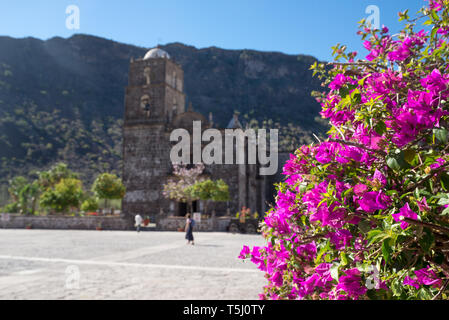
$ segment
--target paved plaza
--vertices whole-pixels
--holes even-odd
[[[265,283],[264,275],[249,261],[242,262],[237,257],[243,245],[263,245],[263,238],[259,235],[249,235],[222,233],[194,233],[196,242],[195,246],[186,246],[183,232],[145,232],[113,231],[35,230],[8,230],[0,229],[0,299],[203,299],[210,300],[233,299],[241,300],[258,299],[258,294]]]

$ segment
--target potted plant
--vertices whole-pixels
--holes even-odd
[[[145,227],[149,225],[150,221],[150,219],[147,215],[143,221],[143,224]]]
[[[99,231],[103,230],[102,227],[102,226],[101,222],[97,225],[96,230]]]
[[[251,211],[250,208],[243,206],[239,215],[239,219],[240,223],[245,223],[246,219],[249,218],[250,218]]]
[[[28,224],[24,227],[27,229],[32,229],[32,224]]]

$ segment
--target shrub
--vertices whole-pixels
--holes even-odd
[[[266,215],[262,229],[268,245],[261,247],[243,248],[239,258],[248,258],[267,274],[268,282],[261,299],[447,299],[449,278],[449,176],[448,172],[449,160],[449,62],[449,9],[447,0],[431,0],[429,6],[419,12],[431,31],[415,31],[417,20],[410,19],[406,10],[399,17],[408,23],[403,31],[394,36],[389,35],[388,29],[374,30],[362,25],[359,32],[369,53],[365,60],[354,61],[356,53],[346,53],[346,46],[334,46],[335,61],[330,69],[318,62],[311,67],[323,79],[329,90],[316,96],[322,107],[322,116],[329,119],[331,126],[328,139],[317,144],[300,147],[284,166],[285,182],[279,184],[276,205]]]
[[[5,213],[17,213],[19,212],[19,208],[18,203],[11,203],[6,205],[2,208],[2,212]]]
[[[221,202],[229,200],[229,188],[227,184],[221,179],[217,180],[212,180],[208,179],[203,181],[199,181],[194,184],[190,186],[186,187],[185,192],[190,195],[190,198],[195,199],[199,199],[205,201],[206,205],[204,209],[205,212],[209,212],[208,211],[209,202]]]
[[[46,208],[50,208],[58,212],[63,212],[70,208],[78,208],[80,204],[81,200],[83,196],[82,183],[80,180],[72,178],[66,178],[68,179],[63,179],[58,183],[51,189],[46,190],[41,196],[40,201],[40,205]]]
[[[95,196],[99,198],[107,200],[116,199],[121,199],[124,197],[126,190],[120,178],[113,174],[103,173],[98,176],[94,182],[92,188],[92,192],[94,192]]]
[[[98,199],[94,197],[88,197],[81,205],[81,210],[87,212],[91,212],[91,211],[95,212],[99,207]]]

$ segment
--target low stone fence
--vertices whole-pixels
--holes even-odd
[[[131,230],[133,227],[128,220],[123,219],[118,216],[85,216],[81,217],[75,216],[30,216],[14,214],[1,214],[0,228],[9,229],[22,229],[26,228],[37,229],[64,229],[87,230],[94,230],[98,229],[105,230]]]
[[[232,217],[211,217],[213,218],[203,219],[200,221],[195,221],[194,231],[211,231],[224,232],[228,231],[228,228]],[[185,228],[186,217],[170,216],[159,219],[157,226],[157,230],[176,231],[180,230]]]
[[[2,213],[0,216],[0,228],[7,229],[22,229],[26,228],[37,229],[57,229],[94,230],[98,229],[105,230],[135,230],[134,222],[129,219],[124,219],[119,216],[59,216],[55,215],[49,216],[30,216],[15,214],[6,214]],[[214,218],[204,219],[195,222],[195,231],[219,231],[224,232],[228,231],[231,217],[212,217]],[[142,228],[142,230],[175,231],[184,230],[186,221],[185,217],[170,216],[157,219],[155,227],[147,228]]]

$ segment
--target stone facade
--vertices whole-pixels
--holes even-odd
[[[194,228],[194,232],[209,231],[224,232],[228,231],[229,226],[232,218],[224,216],[225,217],[216,217],[208,219],[202,220],[196,223]],[[159,219],[159,223],[157,226],[157,230],[172,231],[178,231],[182,229],[184,231],[186,220],[184,217],[176,216],[172,216]]]
[[[95,230],[100,227],[103,230],[131,230],[134,228],[132,224],[130,224],[128,220],[120,218],[121,217],[107,216],[76,217],[70,216],[30,216],[14,214],[1,214],[0,228],[7,229],[22,229],[28,227],[34,229],[57,229],[64,230],[68,229],[75,230]]]
[[[184,77],[182,67],[169,58],[168,54],[159,49],[151,49],[143,59],[131,60],[129,72],[129,83],[126,89],[125,106],[125,114],[123,136],[123,181],[126,187],[127,191],[122,204],[123,217],[130,220],[137,214],[144,216],[149,216],[152,221],[159,221],[168,217],[183,215],[182,204],[165,199],[162,194],[163,186],[171,176],[172,166],[170,159],[170,152],[172,145],[170,141],[170,133],[177,128],[183,128],[192,133],[193,127],[193,121],[201,121],[202,131],[214,125],[202,115],[193,111],[192,106],[185,110]],[[254,212],[262,213],[266,211],[266,202],[272,197],[271,188],[273,181],[273,176],[259,176],[257,164],[212,164],[205,167],[204,175],[212,179],[223,179],[229,186],[231,199],[227,202],[214,204],[217,217],[229,214],[233,215],[244,206],[248,207]],[[202,204],[198,203],[196,211],[201,211]],[[237,126],[238,118],[230,122]],[[172,228],[167,225],[168,230]]]

